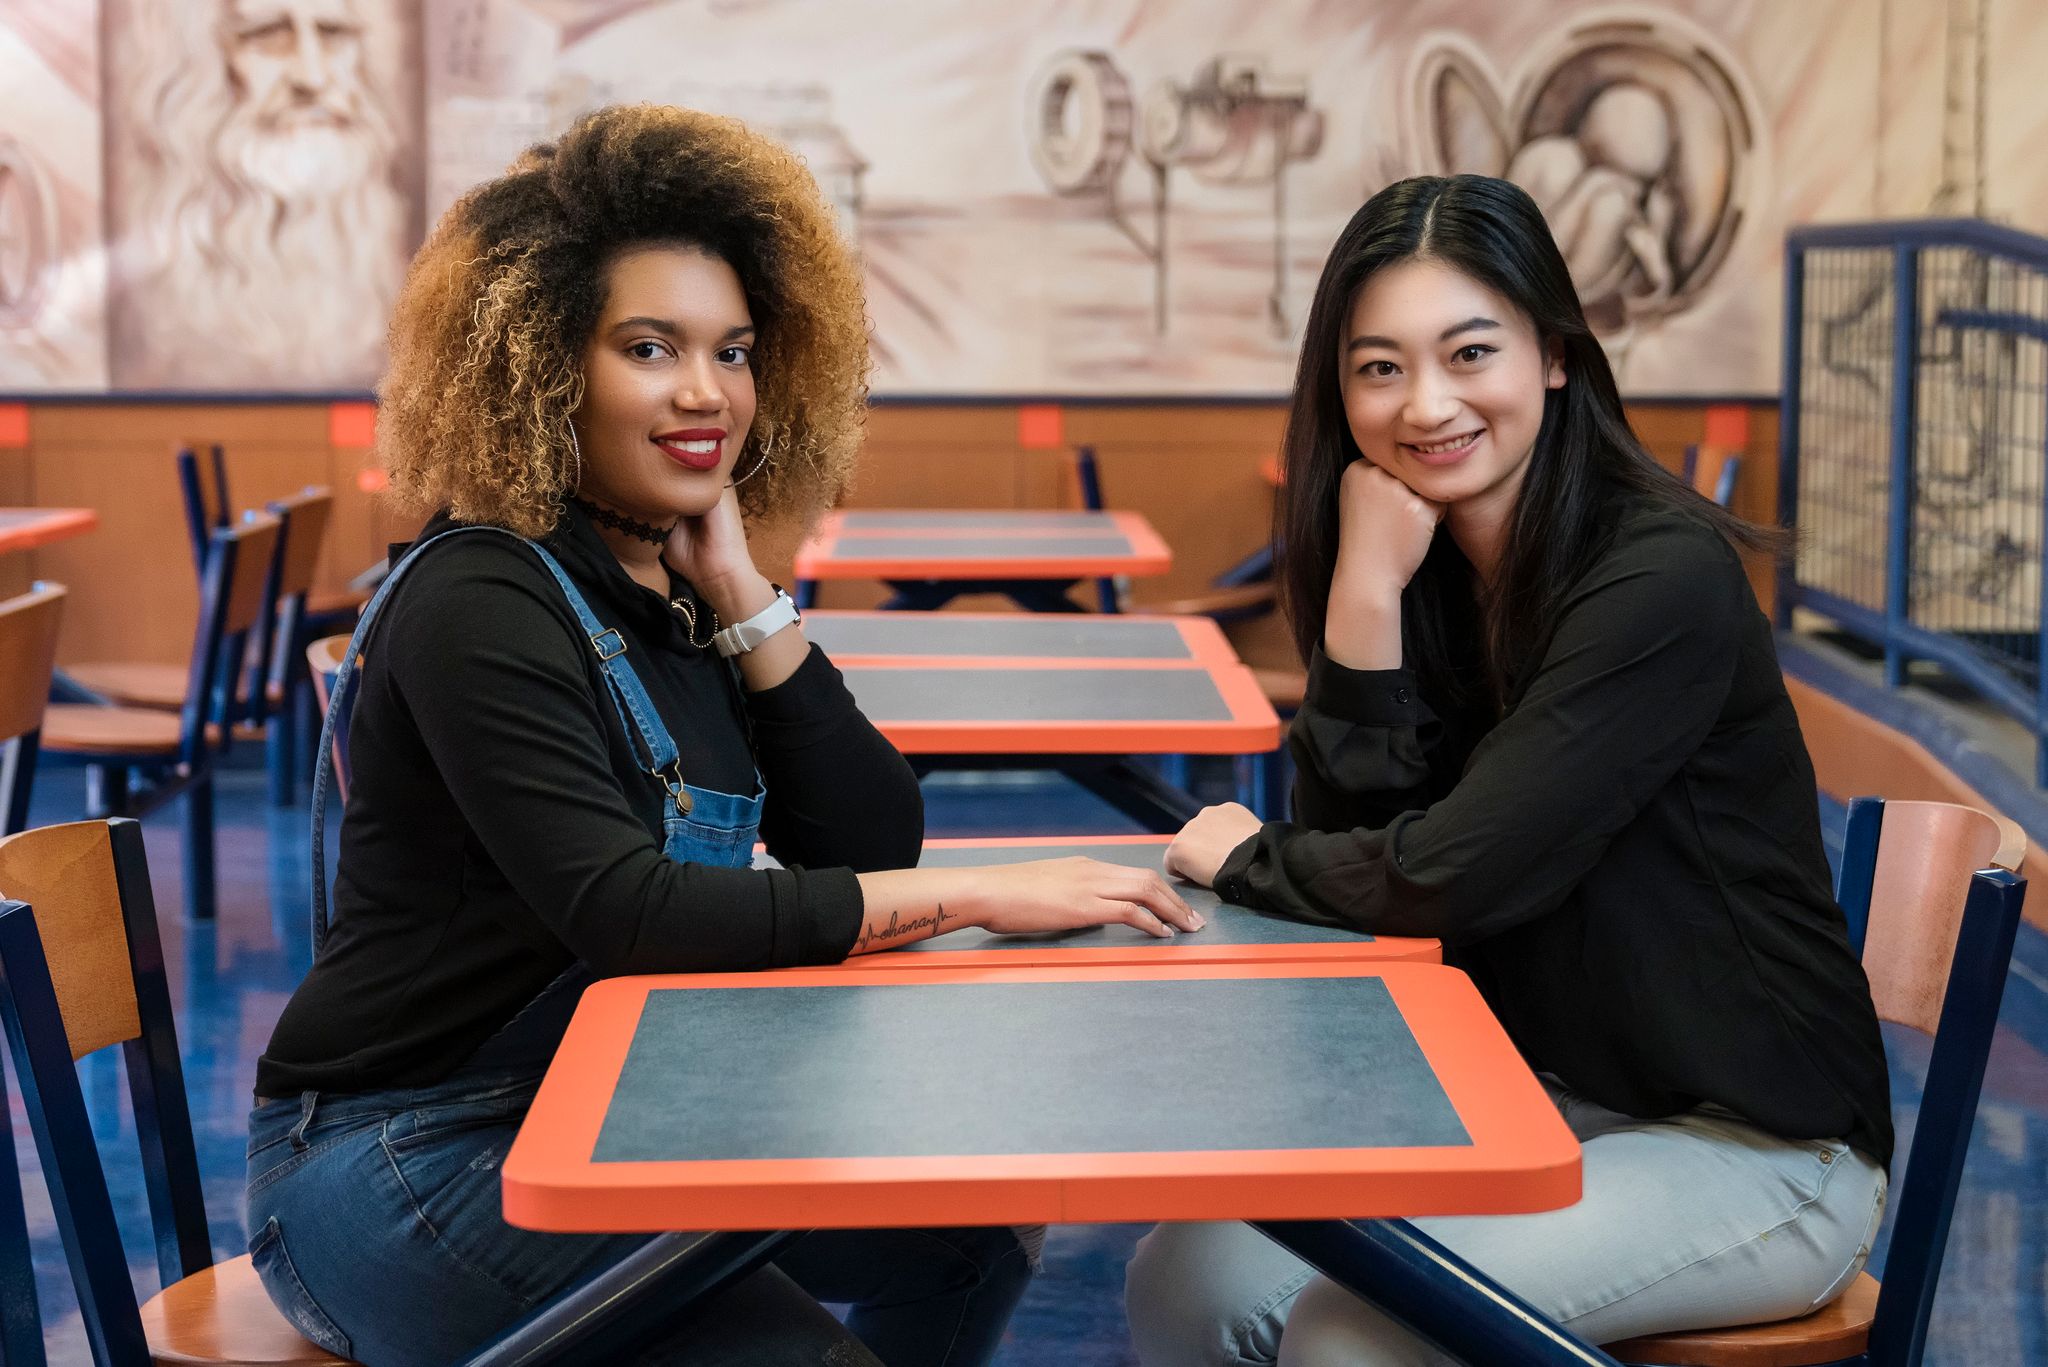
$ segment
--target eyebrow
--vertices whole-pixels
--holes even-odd
[[[1500,328],[1500,324],[1495,320],[1481,316],[1474,316],[1447,329],[1439,336],[1439,342],[1445,342],[1469,332]],[[1398,350],[1400,345],[1392,339],[1381,335],[1361,335],[1352,339],[1347,345],[1347,352],[1375,348]]]
[[[675,323],[669,320],[647,316],[637,316],[620,320],[608,330],[613,333],[631,329],[643,329],[655,332],[670,338],[676,338],[682,331]],[[722,340],[730,341],[757,332],[753,324],[742,324],[729,329]]]

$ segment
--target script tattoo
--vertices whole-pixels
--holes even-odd
[[[947,914],[941,902],[932,914],[901,922],[898,912],[892,910],[886,926],[878,930],[865,925],[852,947],[852,953],[860,953],[901,936],[910,936],[922,930],[934,935],[940,933],[949,922],[961,919],[959,914]]]

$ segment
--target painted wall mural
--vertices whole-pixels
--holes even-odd
[[[12,0],[0,13],[0,389],[334,390],[369,387],[380,366],[384,320],[408,256],[442,207],[584,110],[619,99],[673,102],[735,115],[790,143],[814,170],[866,265],[879,393],[1273,394],[1290,383],[1299,328],[1328,244],[1363,197],[1403,174],[1472,171],[1511,176],[1542,203],[1628,391],[1641,394],[1767,392],[1776,388],[1780,240],[1790,223],[1898,213],[1917,173],[1877,171],[1890,139],[1920,136],[1884,106],[1910,104],[1947,69],[1894,48],[1924,36],[1886,0],[1674,0],[1526,5],[1506,0],[1203,0],[1037,0],[1002,6],[947,0]],[[1993,73],[1992,130],[2039,122],[2034,83],[1998,73],[2048,63],[2048,37],[1999,15],[2028,0],[1972,0],[2002,27]],[[2015,158],[1998,192],[2023,211],[2048,201],[2048,167]]]

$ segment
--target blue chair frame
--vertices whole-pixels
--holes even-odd
[[[180,795],[185,795],[186,901],[188,916],[199,921],[214,917],[215,852],[212,784],[214,760],[231,746],[234,720],[243,713],[237,694],[250,630],[227,631],[229,600],[246,538],[273,522],[268,517],[213,531],[201,580],[201,605],[184,704],[180,711],[180,744],[170,755],[54,748],[47,736],[41,746],[42,762],[84,764],[88,771],[88,806],[90,816],[144,816]],[[130,791],[130,770],[143,771],[151,780],[142,791]],[[209,723],[218,728],[218,743],[209,736]]]
[[[84,1326],[97,1364],[145,1367],[152,1363],[102,1167],[40,935],[28,904],[0,899],[0,1019],[75,1283]],[[118,817],[105,823],[122,913],[140,1031],[122,1044],[161,1276],[167,1286],[213,1264],[199,1171],[140,825]],[[43,1353],[19,1184],[0,1181],[0,1302],[7,1309],[6,1363],[41,1365]]]
[[[1900,1182],[1894,1185],[1892,1240],[1864,1353],[1808,1367],[1917,1367],[1925,1353],[1930,1318],[2028,882],[2007,869],[1989,868],[1972,873],[1957,932],[1953,961],[1944,992],[1917,1121]],[[1866,797],[1850,801],[1835,895],[1844,912],[1850,946],[1861,956],[1865,944],[1886,806],[1882,798]]]
[[[179,448],[176,457],[177,473],[182,497],[189,542],[195,565],[203,574],[211,533],[230,525],[231,519],[223,449],[218,443],[209,445],[210,471],[203,478],[197,452],[190,446]],[[206,484],[211,484],[212,502],[210,509],[206,497]]]
[[[1924,1355],[1931,1312],[2028,882],[2006,869],[1986,869],[1972,875],[1906,1167],[1894,1198],[1894,1227],[1867,1353],[1851,1362],[1878,1367],[1913,1367]],[[1867,927],[1885,804],[1880,798],[1858,798],[1850,802],[1837,895],[1849,924],[1852,947],[1861,953]]]

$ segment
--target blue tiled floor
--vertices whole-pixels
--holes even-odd
[[[260,772],[236,769],[221,779],[220,920],[212,926],[183,926],[178,917],[181,867],[174,810],[145,823],[216,1249],[240,1251],[242,1126],[256,1058],[291,986],[304,968],[309,861],[304,809],[276,812],[264,805]],[[2048,1361],[2048,1059],[2048,938],[2024,927],[1953,1230],[1928,1362],[1946,1367]],[[1056,1229],[1048,1246],[1046,1271],[1019,1309],[1001,1367],[1114,1367],[1133,1363],[1121,1320],[1122,1269],[1139,1226]],[[1117,815],[1071,785],[1006,776],[984,783],[947,782],[928,789],[932,835],[1113,832],[1133,829]],[[146,1295],[157,1283],[120,1062],[104,1053],[81,1064],[139,1288]],[[12,1115],[16,1143],[30,1167],[27,1196],[54,1364],[89,1363],[46,1195],[33,1168],[32,1141],[17,1105]],[[1904,1138],[1917,1098],[1926,1051],[1910,1038],[1892,1038],[1894,1092]],[[75,773],[46,772],[38,788],[37,821],[71,820],[80,810],[82,787]],[[1840,808],[1824,803],[1830,831],[1840,830]]]

